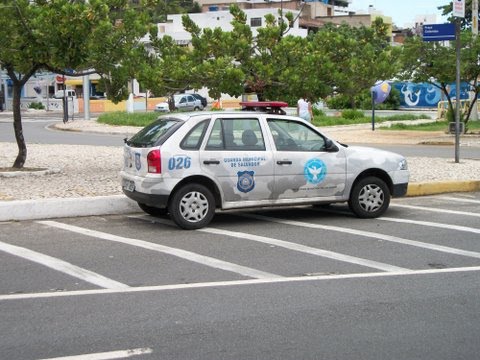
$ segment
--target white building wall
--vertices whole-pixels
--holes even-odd
[[[209,28],[220,28],[224,31],[232,31],[234,27],[230,24],[233,18],[229,11],[220,10],[222,11],[214,11],[203,13],[188,14],[191,19],[202,29]],[[187,44],[190,42],[191,38],[190,34],[184,30],[182,23],[182,14],[175,14],[173,15],[168,15],[168,23],[158,23],[158,31],[159,37],[169,35],[180,44]],[[262,22],[261,26],[265,26],[265,15],[271,14],[278,18],[278,9],[248,9],[244,11],[247,16],[247,24],[251,25],[251,18],[260,18]],[[306,37],[308,33],[308,30],[299,28],[297,19],[287,34],[297,36]],[[253,36],[257,35],[256,27],[252,27]],[[291,11],[295,16],[299,13],[296,11]]]

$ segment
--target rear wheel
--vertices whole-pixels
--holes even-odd
[[[176,191],[173,195],[169,204],[169,210],[172,220],[181,228],[189,230],[201,228],[209,224],[213,217],[215,212],[215,200],[210,190],[206,187],[200,184],[187,184]]]
[[[380,216],[388,209],[391,195],[387,186],[383,180],[373,176],[371,177],[367,177],[356,183],[351,192],[349,201],[348,203],[351,210],[360,218],[374,218]]]
[[[150,206],[140,203],[138,203],[138,205],[144,212],[148,214],[156,217],[165,215],[168,213],[168,209],[166,208],[159,208]]]

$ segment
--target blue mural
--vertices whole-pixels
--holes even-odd
[[[431,84],[427,83],[397,82],[392,85],[400,92],[401,107],[437,107],[439,101],[446,100],[444,95],[442,99],[442,91],[437,87]],[[467,83],[461,83],[460,90],[460,99],[463,100],[469,99],[469,95],[468,92],[469,88]],[[453,98],[456,96],[456,84],[452,84],[448,86],[450,96]]]

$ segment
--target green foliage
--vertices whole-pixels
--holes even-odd
[[[325,117],[326,115],[324,111],[315,107],[312,107],[312,112],[315,117]]]
[[[45,109],[44,105],[40,102],[33,102],[29,104],[29,108],[32,109],[36,109],[41,110]]]
[[[319,30],[312,40],[316,48],[324,54],[319,67],[326,70],[324,77],[325,81],[335,86],[335,91],[343,97],[333,100],[336,104],[335,108],[357,108],[357,95],[363,91],[368,91],[375,82],[380,79],[391,79],[399,68],[398,49],[391,47],[387,39],[387,29],[382,20],[377,18],[372,27],[351,27],[345,24],[340,26],[328,25]],[[348,99],[348,106],[346,106],[344,96]]]
[[[334,95],[336,96],[329,97],[326,99],[326,103],[329,109],[346,109],[351,107],[351,103],[349,98],[347,95],[339,94]]]
[[[439,42],[425,42],[419,37],[408,38],[402,49],[401,60],[403,65],[399,77],[404,80],[416,82],[427,82],[438,88],[442,91],[449,103],[449,107],[453,106],[452,99],[450,96],[450,84],[456,81],[456,55],[454,46],[444,46]],[[462,60],[460,69],[461,81],[471,84],[477,84],[474,86],[470,85],[470,91],[474,92],[476,99],[480,91],[480,87],[476,81],[480,75],[480,64],[478,61],[478,55],[480,52],[480,38],[467,31],[461,34],[461,42],[462,46],[460,55]],[[469,108],[465,116],[465,122],[468,122],[474,104],[470,104]]]
[[[115,101],[125,97],[125,80],[133,78],[136,72],[131,65],[137,65],[139,57],[144,54],[138,46],[138,39],[147,33],[149,21],[144,9],[155,0],[140,0],[137,5],[125,0],[98,0],[82,1],[60,0],[17,0],[13,1],[1,0],[0,5],[0,65],[7,73],[13,83],[12,96],[14,127],[19,153],[12,167],[21,168],[25,164],[27,152],[21,124],[20,99],[22,86],[37,72],[43,70],[61,74],[72,74],[79,76],[94,70],[104,79],[104,87],[109,89],[108,96]]]
[[[143,127],[149,124],[158,118],[158,113],[138,113],[116,112],[111,113],[104,113],[99,116],[97,120],[100,123],[112,125],[127,126],[141,126]]]
[[[403,121],[414,120],[427,119],[431,119],[431,117],[427,115],[422,115],[404,114],[400,114],[396,115],[392,115],[387,117],[388,121]]]
[[[461,24],[463,29],[471,29],[472,23],[472,0],[466,0],[465,3],[465,17],[461,19]],[[447,21],[449,22],[453,22],[455,21],[455,17],[453,17],[453,4],[451,0],[450,2],[445,5],[441,6],[438,7],[438,9],[442,10],[442,15],[444,16],[448,16]],[[480,15],[480,10],[479,13]]]
[[[352,109],[344,109],[346,110],[342,110],[342,117],[346,119],[357,119],[364,118],[365,116],[363,112],[364,111]]]
[[[407,124],[401,123],[397,124],[393,124],[389,127],[381,128],[383,130],[400,130],[423,131],[448,131],[449,121],[442,120],[438,121],[421,124]],[[480,122],[476,121],[469,123],[468,128],[469,129],[465,128],[465,132],[476,133],[480,130]]]

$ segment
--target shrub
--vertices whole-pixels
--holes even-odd
[[[29,108],[32,109],[44,110],[45,109],[44,105],[40,102],[33,102],[29,104]]]
[[[332,97],[329,97],[326,101],[328,108],[333,109],[346,109],[351,108],[351,104],[347,96],[346,96],[342,94],[339,94]]]
[[[344,109],[346,110],[342,110],[342,117],[346,119],[350,119],[350,120],[362,118],[364,117],[364,115],[363,111],[359,110],[349,109]]]
[[[314,107],[312,107],[312,111],[314,116],[317,116],[322,117],[326,116],[325,112],[322,110],[318,108]]]

